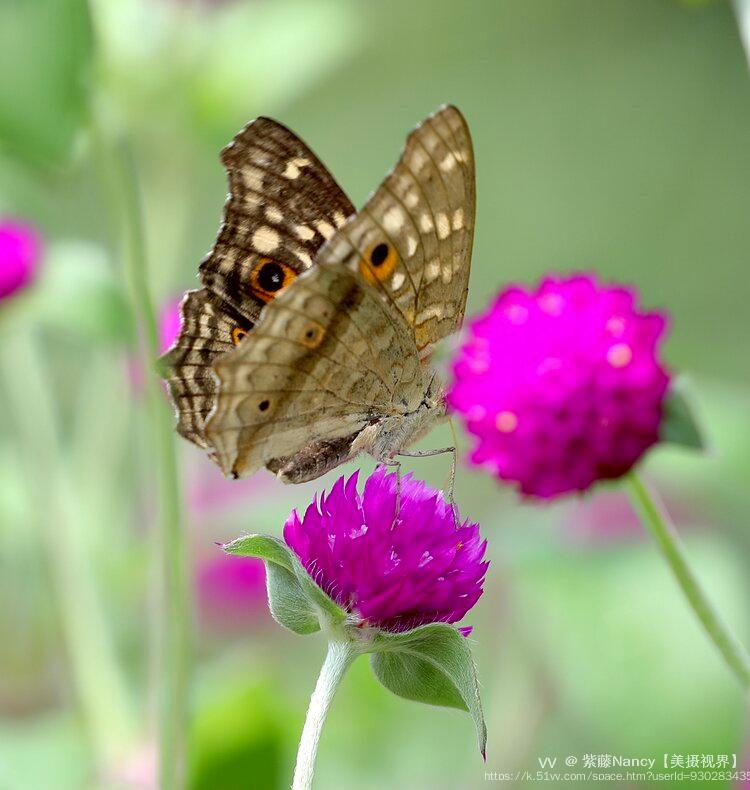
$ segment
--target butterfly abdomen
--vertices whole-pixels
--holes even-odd
[[[266,468],[275,474],[285,483],[301,483],[316,479],[334,468],[356,456],[358,452],[354,447],[354,443],[359,433],[359,431],[337,439],[313,442],[295,455],[290,457],[273,459],[266,464]]]

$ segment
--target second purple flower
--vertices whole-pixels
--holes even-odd
[[[479,439],[470,459],[505,480],[518,482],[521,493],[547,499],[566,492],[585,490],[598,480],[619,477],[629,470],[649,447],[658,441],[669,377],[659,358],[659,346],[667,324],[664,314],[639,311],[633,289],[599,284],[593,275],[544,279],[534,292],[514,286],[501,293],[489,310],[470,325],[470,335],[454,366],[454,380],[448,401],[463,416],[467,429]]]

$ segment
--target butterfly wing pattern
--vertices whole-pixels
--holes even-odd
[[[413,331],[415,343],[422,356],[427,356],[432,345],[459,328],[463,318],[468,290],[475,212],[475,184],[473,150],[467,124],[456,107],[446,106],[428,118],[409,135],[401,159],[364,206],[320,252],[319,263],[342,263],[359,272],[369,284],[378,289],[383,298],[393,303]]]
[[[257,118],[241,131],[220,155],[228,174],[229,191],[216,244],[200,265],[200,277],[205,288],[187,293],[181,307],[181,333],[163,360],[166,378],[178,416],[177,432],[200,446],[207,447],[204,431],[205,420],[215,404],[216,385],[212,367],[216,359],[239,344],[256,323],[265,304],[311,265],[318,250],[354,210],[352,203],[312,151],[290,130],[269,118]]]
[[[206,288],[187,292],[181,305],[181,329],[178,337],[169,352],[162,358],[165,363],[165,375],[177,413],[177,431],[183,436],[203,448],[208,448],[203,432],[206,418],[214,404],[216,385],[212,365],[217,358],[231,350],[254,325],[235,312]]]
[[[399,162],[361,210],[338,229],[318,252],[314,265],[265,307],[256,326],[238,347],[216,359],[213,366],[218,388],[215,406],[206,423],[205,436],[220,467],[227,475],[246,476],[265,466],[290,483],[312,479],[364,450],[385,461],[417,438],[446,413],[442,396],[431,391],[434,378],[428,365],[431,346],[461,326],[467,293],[475,210],[474,161],[468,127],[457,109],[446,105],[411,132]]]
[[[319,248],[354,211],[354,206],[318,158],[294,133],[275,121],[261,117],[247,125],[222,152],[221,160],[228,173],[229,191],[222,224],[214,247],[200,266],[201,279],[204,285],[252,322],[257,321],[261,308],[300,273],[310,267]]]

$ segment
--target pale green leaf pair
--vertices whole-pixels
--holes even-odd
[[[404,698],[429,704],[461,709],[469,713],[475,724],[480,751],[485,755],[486,733],[475,666],[467,640],[451,625],[444,623],[430,623],[405,632],[394,633],[372,628],[359,628],[342,608],[317,586],[291,549],[280,539],[262,535],[248,535],[223,546],[230,555],[261,558],[266,565],[269,607],[274,618],[279,624],[298,634],[309,634],[324,628],[330,639],[344,639],[355,645],[356,653],[371,653],[371,664],[376,677],[387,689]]]

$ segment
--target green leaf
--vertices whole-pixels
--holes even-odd
[[[401,697],[429,704],[456,708],[467,711],[474,721],[480,751],[484,756],[486,745],[486,728],[483,715],[475,666],[467,640],[452,626],[442,623],[432,623],[401,634],[377,633],[370,647],[372,668],[379,681],[387,688]]]
[[[86,114],[88,73],[92,54],[92,34],[87,0],[8,0],[0,4],[0,147],[19,159],[41,168],[58,168],[70,159],[76,135]]]
[[[293,573],[281,566],[269,561],[266,565],[269,608],[273,617],[279,624],[296,633],[303,635],[320,631],[320,622],[316,611],[306,596]]]
[[[252,534],[237,539],[223,546],[224,551],[233,555],[245,557],[255,557],[280,566],[291,572],[293,568],[291,552],[287,545],[277,538],[258,534]]]
[[[321,628],[321,619],[325,624],[333,626],[342,623],[346,617],[346,612],[320,589],[300,563],[293,551],[280,539],[264,535],[248,535],[223,546],[225,552],[238,556],[261,558],[266,564],[269,607],[274,619],[283,626],[299,634],[313,633]]]
[[[699,450],[706,450],[706,444],[703,437],[703,433],[694,417],[693,410],[683,391],[684,387],[678,384],[672,386],[667,394],[664,405],[664,414],[661,425],[660,436],[662,441],[672,443]]]

